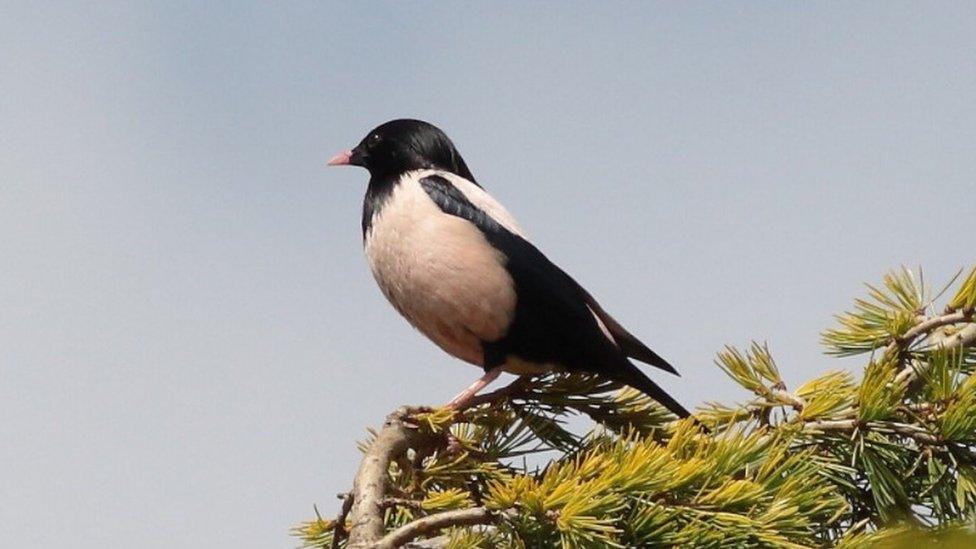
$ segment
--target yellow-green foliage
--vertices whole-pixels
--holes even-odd
[[[976,268],[973,268],[968,275],[960,285],[957,292],[948,305],[949,308],[955,310],[971,310],[976,308]]]
[[[829,352],[840,355],[871,353],[859,381],[846,369],[821,375],[790,390],[766,345],[751,344],[745,352],[727,346],[715,363],[746,390],[743,404],[711,404],[699,409],[695,418],[678,421],[663,408],[634,390],[583,375],[549,376],[527,382],[507,397],[466,411],[460,416],[443,408],[414,416],[418,428],[444,443],[390,466],[390,491],[396,498],[386,511],[387,527],[402,525],[423,516],[480,506],[496,512],[492,524],[454,527],[438,532],[442,547],[840,547],[849,548],[947,546],[976,547],[972,532],[960,526],[976,511],[976,350],[972,340],[945,350],[930,343],[938,336],[970,329],[976,296],[976,268],[963,279],[945,308],[936,309],[919,275],[904,269],[888,275],[823,335]],[[306,547],[330,547],[335,523],[318,518],[294,530]],[[592,432],[581,435],[566,427],[568,417],[585,416],[596,422]],[[951,322],[930,322],[931,329],[918,328],[939,315],[956,314]]]

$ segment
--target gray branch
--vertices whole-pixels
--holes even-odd
[[[893,422],[868,422],[862,426],[868,429],[880,432],[890,432],[913,439],[921,444],[933,446],[944,445],[946,442],[935,435],[915,425]],[[804,423],[802,428],[806,431],[821,432],[837,432],[850,433],[862,425],[858,420],[854,419],[843,419],[841,420],[817,420]]]
[[[495,512],[482,507],[448,511],[424,517],[413,521],[392,531],[384,537],[375,545],[375,549],[392,549],[403,546],[418,537],[439,531],[445,528],[455,526],[468,526],[488,524],[494,524],[506,515],[502,513]]]
[[[355,478],[352,493],[353,504],[349,514],[350,520],[348,548],[373,547],[385,535],[384,514],[390,464],[403,455],[411,448],[415,449],[427,446],[432,443],[430,436],[420,432],[406,421],[411,411],[406,408],[401,408],[387,417],[383,427],[365,453]]]
[[[901,349],[908,349],[919,336],[929,337],[933,331],[946,326],[962,323],[966,323],[959,331],[950,336],[941,338],[931,344],[929,350],[937,350],[964,347],[971,345],[976,341],[976,323],[972,323],[973,311],[956,311],[931,318],[918,324],[907,332],[900,338],[890,343],[886,349],[886,353],[894,353]],[[910,364],[899,372],[895,379],[896,384],[911,382],[916,378],[919,372]]]

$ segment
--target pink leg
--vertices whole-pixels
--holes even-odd
[[[460,409],[483,388],[495,380],[499,376],[502,371],[502,367],[497,367],[490,370],[447,403],[446,407],[454,409]]]

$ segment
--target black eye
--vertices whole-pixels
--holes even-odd
[[[372,148],[379,144],[382,139],[379,134],[371,134],[367,139],[367,147]]]

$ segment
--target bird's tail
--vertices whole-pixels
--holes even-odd
[[[636,366],[628,360],[623,359],[627,366],[621,368],[615,372],[613,376],[616,380],[642,392],[659,403],[680,418],[685,418],[691,415],[686,409],[645,374]]]

